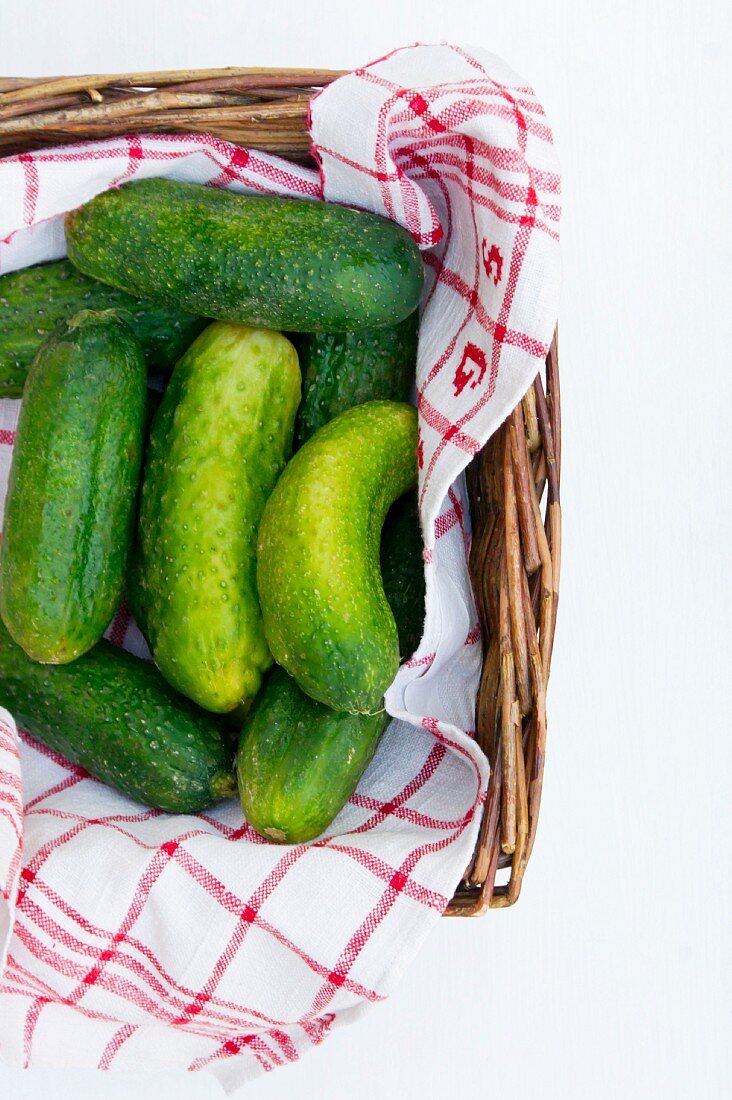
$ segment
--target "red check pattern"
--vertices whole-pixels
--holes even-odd
[[[310,126],[320,174],[201,135],[181,137],[131,136],[0,160],[0,272],[64,255],[63,213],[104,189],[156,174],[217,186],[353,203],[401,221],[424,249],[427,273],[417,379],[421,508],[426,547],[427,611],[423,641],[386,694],[393,721],[357,792],[325,835],[312,844],[278,848],[257,837],[233,802],[194,817],[171,817],[129,802],[36,741],[0,709],[0,1057],[14,1064],[207,1069],[232,1093],[254,1074],[287,1064],[325,1037],[339,1014],[388,996],[400,971],[445,907],[473,849],[487,782],[487,763],[471,738],[482,647],[466,566],[471,534],[462,468],[521,396],[542,361],[554,326],[558,280],[559,182],[546,120],[532,92],[496,58],[443,45],[403,49],[339,80],[314,100]],[[0,400],[0,504],[12,455],[19,402]],[[113,643],[150,656],[125,606],[107,631]]]
[[[449,486],[515,405],[546,358],[556,319],[559,287],[560,180],[550,131],[542,108],[531,89],[494,56],[445,44],[401,49],[343,78],[316,98],[311,107],[311,135],[321,163],[324,197],[329,201],[352,202],[403,223],[426,251],[428,285],[423,304],[417,384],[420,425],[420,493],[428,545]],[[334,126],[335,110],[347,99],[348,125]]]

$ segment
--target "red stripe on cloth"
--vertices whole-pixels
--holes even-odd
[[[329,848],[349,856],[382,881],[392,884],[395,876],[400,875],[394,868],[370,852],[353,847],[331,844]],[[443,895],[435,891],[430,890],[408,876],[404,876],[400,889],[413,900],[423,905],[441,912],[449,900]],[[406,815],[404,820],[410,820]]]
[[[213,154],[229,158],[237,147],[212,135],[200,134],[168,134],[142,135],[133,133],[119,139],[95,143],[86,142],[70,144],[61,150],[41,151],[4,158],[8,163],[21,162],[24,156],[32,159],[34,165],[48,164],[81,163],[88,161],[117,160],[130,154],[130,142],[143,144],[143,160],[157,162],[170,162],[180,160],[193,152],[202,154],[220,169],[220,165]],[[271,190],[255,177],[260,174],[272,185],[314,198],[322,198],[322,191],[313,173],[305,168],[299,173],[291,163],[249,149],[251,173],[245,182],[254,189]],[[176,147],[168,150],[156,147],[167,143]]]
[[[436,656],[436,652],[433,651],[419,658],[411,658],[404,662],[405,667],[410,668],[414,668],[428,666],[432,664]]]
[[[42,960],[46,967],[50,967],[64,979],[69,979],[77,983],[72,996],[64,996],[61,1002],[70,1007],[77,1008],[80,997],[86,989],[85,978],[90,973],[87,963],[81,965],[58,949],[70,950],[72,946],[64,929],[58,926],[64,937],[62,941],[51,945],[38,937],[26,924],[24,912],[18,912],[15,917],[14,936],[31,955]],[[157,998],[152,996],[137,983],[121,974],[104,972],[101,968],[91,984],[98,984],[102,990],[126,1001],[136,1009],[159,1023],[172,1024],[175,1015],[165,1008]]]
[[[131,1024],[125,1024],[117,1030],[106,1046],[99,1060],[97,1067],[100,1070],[108,1070],[113,1060],[127,1040],[133,1036],[139,1028],[135,1025]]]
[[[69,789],[89,777],[87,773],[82,769],[66,777],[46,790],[42,791],[32,799],[27,802],[25,808],[27,813],[46,800]]]
[[[0,715],[0,749],[7,752],[17,759],[19,757],[18,748],[13,727],[4,719]]]
[[[213,1053],[207,1056],[197,1058],[187,1067],[189,1071],[199,1071],[207,1067],[213,1062],[225,1057],[239,1054],[245,1046],[250,1049],[265,1072],[271,1071],[274,1067],[271,1063],[272,1052],[260,1035],[250,1034],[234,1039],[228,1039]],[[283,1061],[279,1058],[275,1064],[281,1065]]]
[[[290,1037],[283,1031],[279,1029],[272,1029],[269,1034],[279,1045],[287,1060],[293,1062],[298,1060],[298,1053]]]
[[[128,630],[132,618],[126,598],[123,598],[112,624],[109,633],[109,640],[115,645],[123,648]]]
[[[13,955],[9,952],[6,967],[0,987],[0,993],[8,992],[19,993],[24,997],[33,996],[39,996],[47,999],[49,1003],[65,1004],[64,999],[49,985],[19,963]],[[82,1006],[77,1006],[75,1010],[88,1019],[109,1023],[109,1017],[103,1013],[90,1010]],[[17,988],[9,988],[14,983]]]
[[[123,172],[112,180],[109,185],[109,189],[115,189],[132,178],[138,170],[144,158],[143,149],[139,135],[131,135],[125,139],[127,146],[127,164]]]
[[[148,992],[169,1006],[171,1023],[182,1014],[187,1005],[197,998],[199,991],[176,982],[151,949],[143,942],[130,933],[124,942],[145,959],[147,966],[120,947],[114,964],[127,967],[134,977],[148,985]],[[241,1004],[211,996],[206,1005],[206,1012],[201,1018],[213,1025],[222,1024],[239,1028],[246,1017],[253,1027],[277,1024],[277,1020],[263,1013],[250,1009],[244,1009]],[[111,937],[111,932],[91,924],[43,881],[39,880],[36,888],[54,904],[68,921],[78,926],[79,931],[108,943]],[[25,906],[23,915],[35,921],[36,915],[40,922],[37,926],[52,936],[56,936],[56,922],[40,907]],[[81,955],[97,959],[101,948],[93,943],[89,944],[75,937],[68,945]]]
[[[187,836],[185,832],[176,841],[164,843],[153,857],[140,879],[124,919],[104,950],[100,953],[98,964],[89,971],[69,996],[70,1003],[76,1003],[86,994],[88,987],[99,981],[106,965],[114,957],[125,938],[137,920],[156,882]]]
[[[406,882],[419,861],[427,854],[437,852],[454,843],[456,837],[462,833],[474,816],[474,807],[465,822],[461,824],[455,832],[445,839],[422,845],[414,849],[398,868],[378,902],[370,911],[341,954],[338,961],[314,999],[311,1012],[319,1012],[331,1001],[337,990],[347,983],[348,974],[353,967],[359,955],[399,898]]]
[[[459,826],[463,820],[463,817],[447,820],[440,819],[405,805],[392,801],[386,804],[361,792],[357,791],[351,797],[351,801],[360,807],[375,810],[384,815],[384,808],[388,807],[388,814],[399,820],[405,821],[425,829],[446,831],[453,830]],[[340,846],[341,842],[336,843],[337,838],[329,842],[330,847]]]
[[[239,916],[244,924],[256,923],[258,928],[268,932],[282,945],[289,948],[313,971],[322,976],[327,972],[327,968],[298,946],[278,929],[260,916],[258,909],[267,894],[281,880],[288,869],[310,849],[308,845],[294,846],[279,862],[274,870],[248,902],[231,893],[194,857],[182,848],[177,854],[177,860],[186,872],[208,892],[226,910]],[[365,999],[374,1000],[381,999],[375,992],[364,987],[354,985],[352,991]],[[254,911],[254,918],[250,920],[250,914],[246,912],[249,907]]]
[[[462,537],[466,562],[469,566],[469,562],[471,543],[471,538],[466,526],[464,513],[462,504],[451,487],[448,491],[448,496],[450,500],[457,519]]]
[[[0,792],[0,803],[4,802],[9,804],[17,811],[13,813],[5,806],[0,804],[0,816],[8,821],[18,841],[22,841],[22,834],[19,827],[18,820],[22,813],[22,803],[5,792]]]
[[[287,872],[302,855],[303,851],[295,848],[286,853],[259,887],[243,905],[239,902],[239,922],[230,938],[213,967],[208,978],[196,995],[195,1000],[186,1007],[181,1017],[174,1023],[185,1023],[186,1019],[201,1012],[202,1007],[211,997],[229,965],[241,946],[251,926],[256,920],[258,910],[285,876]],[[195,862],[197,879],[201,883],[201,873],[205,869],[185,853],[181,853],[181,865],[186,870]],[[215,882],[215,890],[223,892],[224,888],[221,883]],[[209,876],[209,883],[214,882],[213,876]]]
[[[442,180],[452,183],[469,196],[474,205],[488,210],[501,221],[509,225],[519,226],[525,224],[526,214],[508,210],[490,197],[469,189],[465,180],[459,173],[443,170],[440,174]],[[557,228],[546,223],[543,219],[535,218],[536,228],[552,239],[558,241],[559,235]],[[553,205],[541,208],[543,214],[548,214],[559,209]],[[427,174],[415,173],[413,179],[418,180],[430,178]]]
[[[0,445],[14,446],[16,435],[16,430],[0,429]]]
[[[426,423],[443,437],[443,441],[452,443],[471,456],[475,455],[480,448],[480,444],[476,439],[461,431],[462,424],[467,422],[470,417],[464,417],[456,423],[450,422],[439,410],[434,407],[424,395],[419,395],[418,400],[418,409]],[[431,472],[433,461],[424,477],[426,481]]]
[[[41,1013],[46,1004],[51,1003],[49,999],[44,997],[38,997],[31,1005],[26,1016],[23,1029],[24,1065],[25,1069],[29,1068],[32,1048],[33,1036]]]
[[[0,768],[0,782],[19,794],[22,793],[21,781],[19,775],[16,773],[12,773]]]
[[[24,215],[24,223],[27,227],[33,223],[35,218],[39,191],[39,180],[37,167],[32,155],[27,153],[18,155],[18,160],[22,164],[25,180],[23,205]]]
[[[431,747],[428,756],[417,774],[403,788],[399,794],[389,801],[376,804],[373,816],[360,825],[351,830],[351,835],[355,836],[371,831],[387,817],[393,815],[397,807],[401,807],[421,789],[434,775],[445,754],[445,750],[443,744],[437,743]]]
[[[439,743],[452,749],[461,755],[468,761],[476,774],[476,778],[478,778],[478,774],[476,762],[474,758],[464,745],[448,734],[442,729],[441,724],[438,719],[431,717],[424,717],[421,721],[423,728],[429,732],[437,739]]]
[[[40,848],[21,871],[21,883],[33,883],[42,865],[50,856],[55,849],[74,837],[86,827],[86,822],[81,822],[74,826],[58,837],[53,837]],[[20,908],[28,887],[22,885],[19,889],[16,903]]]
[[[495,340],[520,348],[538,359],[543,360],[548,352],[548,345],[531,338],[521,331],[505,327],[501,315],[495,320],[490,316],[481,302],[476,285],[470,288],[461,275],[443,265],[428,253],[423,258],[429,266],[440,267],[439,274],[440,281],[458,294],[475,310],[477,319],[486,332],[490,333]],[[435,377],[449,357],[448,353],[443,353],[423,384],[423,389]],[[522,225],[524,236],[526,231],[526,226]]]

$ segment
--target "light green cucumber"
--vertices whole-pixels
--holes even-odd
[[[339,331],[396,324],[418,307],[423,283],[423,265],[419,250],[406,230],[385,218],[336,204],[266,196],[241,195],[231,191],[162,179],[148,179],[105,192],[66,216],[66,233],[69,258],[82,272],[134,294],[210,317],[257,326],[294,331]]]
[[[417,413],[410,404],[376,400],[351,408],[320,429],[292,458],[266,505],[259,532],[257,581],[267,639],[275,660],[291,674],[305,693],[339,711],[374,713],[382,708],[384,695],[400,664],[397,628],[383,589],[379,560],[380,538],[384,519],[392,502],[416,485]]]
[[[58,328],[40,350],[30,369],[18,425],[7,492],[0,563],[0,613],[11,635],[35,661],[66,664],[85,652],[99,639],[112,618],[121,596],[132,533],[141,462],[147,397],[145,364],[140,346],[131,329],[113,312],[84,311]]]
[[[291,449],[294,420],[300,396],[300,375],[297,355],[291,343],[279,333],[217,322],[201,334],[175,368],[153,423],[144,472],[135,573],[137,590],[132,606],[144,605],[144,629],[158,666],[172,685],[208,710],[224,713],[252,700],[272,659],[264,635],[256,588],[255,540],[262,511]]]

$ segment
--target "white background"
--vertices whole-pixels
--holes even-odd
[[[293,1066],[257,1081],[248,1091],[252,1100],[292,1097],[417,1099],[462,1093],[519,1100],[718,1099],[730,1095],[730,743],[730,514],[731,430],[730,233],[729,20],[726,0],[571,0],[379,2],[251,0],[0,1],[0,71],[5,76],[226,65],[358,65],[409,41],[449,39],[484,46],[501,55],[535,86],[553,123],[564,172],[564,278],[561,330],[565,454],[563,473],[565,540],[560,618],[550,696],[550,741],[539,837],[518,908],[473,921],[442,921],[394,997]],[[206,1076],[15,1073],[0,1067],[0,1089],[15,1100],[118,1100],[201,1100],[224,1095]]]

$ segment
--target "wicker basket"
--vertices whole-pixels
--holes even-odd
[[[520,404],[469,466],[468,479],[473,528],[471,572],[483,633],[483,666],[477,702],[476,738],[489,757],[492,769],[478,843],[472,859],[446,913],[466,916],[513,904],[518,897],[537,828],[546,741],[546,695],[557,610],[561,539],[559,490],[561,443],[558,365],[556,338],[546,361],[545,380],[538,376]],[[0,157],[47,146],[130,133],[200,131],[304,163],[311,159],[306,110],[311,94],[341,74],[321,69],[228,69],[26,79],[0,79]]]

